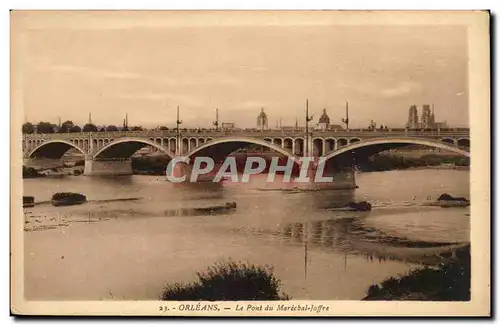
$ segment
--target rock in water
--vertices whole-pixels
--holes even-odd
[[[52,196],[52,200],[51,201],[52,205],[57,206],[61,206],[76,205],[85,203],[87,201],[86,197],[82,194],[76,193],[65,192],[61,193],[57,193]]]

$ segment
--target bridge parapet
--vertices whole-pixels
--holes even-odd
[[[312,130],[311,135],[319,137],[360,137],[367,138],[390,137],[401,136],[424,137],[470,137],[470,130],[465,128],[459,128],[435,130],[410,130],[399,128],[400,129],[377,130],[360,129],[340,130]],[[80,139],[92,137],[97,139],[102,138],[138,137],[151,138],[170,138],[178,136],[176,130],[163,130],[159,131],[149,130],[147,131],[137,131],[95,132],[65,133],[41,134],[23,134],[23,140],[28,140],[32,139],[39,140],[72,139]],[[294,130],[265,130],[261,131],[241,129],[237,130],[217,131],[213,130],[184,130],[180,131],[180,137],[197,137],[214,138],[236,136],[253,137],[257,138],[276,137],[304,137],[304,131],[300,129]]]

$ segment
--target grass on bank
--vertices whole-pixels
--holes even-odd
[[[430,301],[470,301],[471,272],[469,248],[460,253],[462,257],[457,261],[441,264],[437,267],[426,267],[410,271],[407,275],[400,277],[391,277],[382,282],[380,285],[372,285],[368,290],[367,296],[362,300],[407,300]]]
[[[230,262],[218,263],[207,268],[205,272],[197,273],[198,279],[196,282],[186,284],[178,283],[166,286],[161,295],[160,300],[197,301],[223,301],[246,300],[290,300],[289,296],[280,292],[280,288],[281,282],[275,277],[271,268],[245,264],[240,262]]]

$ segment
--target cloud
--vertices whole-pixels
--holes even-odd
[[[384,97],[389,98],[394,98],[399,97],[413,93],[418,92],[423,88],[420,84],[413,82],[403,82],[398,85],[394,87],[390,88],[387,88],[381,91],[382,96]]]
[[[45,65],[36,69],[39,70],[59,73],[76,74],[93,78],[104,79],[112,79],[133,81],[133,80],[154,82],[170,86],[184,86],[207,85],[213,84],[222,85],[238,85],[241,81],[233,76],[211,73],[201,74],[191,78],[176,78],[163,75],[156,75],[144,73],[125,71],[113,71],[74,65]]]
[[[64,65],[51,65],[38,68],[38,70],[50,71],[57,72],[61,72],[65,73],[92,76],[104,78],[129,79],[135,79],[144,78],[141,74],[129,72],[125,72],[105,71],[98,69],[94,69],[82,66]]]

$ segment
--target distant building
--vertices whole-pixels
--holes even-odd
[[[140,149],[133,154],[133,156],[143,156],[151,154],[154,150],[153,147],[149,146],[147,146]]]
[[[408,128],[413,129],[419,128],[419,123],[417,107],[416,105],[412,105],[409,110],[408,123],[407,122]]]
[[[344,130],[344,127],[342,125],[336,124],[334,125],[330,124],[328,130]]]
[[[328,130],[330,125],[330,119],[326,111],[326,109],[323,109],[323,112],[318,121],[318,128],[324,130]]]
[[[407,124],[407,128],[412,129],[439,129],[448,127],[446,122],[436,122],[435,120],[434,107],[432,107],[432,112],[430,105],[426,104],[422,106],[422,113],[419,120],[417,106],[415,105],[410,106]]]
[[[436,129],[442,129],[449,128],[449,127],[446,121],[442,122],[435,122],[434,124]]]
[[[267,130],[268,128],[268,118],[266,112],[265,114],[263,107],[258,117],[257,118],[257,129],[262,130]]]
[[[314,127],[315,130],[344,130],[344,126],[337,124],[330,124],[330,119],[325,109],[324,108],[322,114],[318,120],[317,124]]]
[[[224,130],[231,130],[235,129],[235,124],[231,122],[222,122],[221,127]]]
[[[434,124],[434,115],[435,114],[431,113],[430,106],[428,105],[423,105],[422,113],[421,118],[421,128],[432,128]]]

